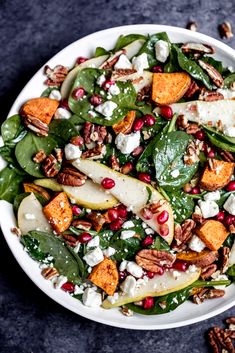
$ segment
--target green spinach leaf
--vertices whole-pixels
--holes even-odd
[[[235,73],[233,73],[229,75],[224,79],[224,88],[230,88],[231,86],[235,81]]]
[[[95,57],[98,57],[104,55],[108,55],[110,54],[109,51],[108,52],[105,48],[101,47],[97,47],[95,51]]]
[[[230,267],[229,268],[226,273],[228,275],[232,282],[235,282],[235,264]]]
[[[22,121],[20,115],[13,115],[4,121],[1,127],[1,133],[3,140],[5,143],[13,140],[17,138],[25,129],[22,123]]]
[[[195,205],[193,199],[186,193],[180,190],[176,190],[172,192],[168,192],[167,194],[170,199],[170,203],[172,207],[174,216],[174,220],[179,223],[181,223],[186,219],[190,218],[194,210]]]
[[[49,133],[54,136],[57,140],[62,142],[62,144],[69,142],[71,138],[78,135],[78,133],[74,125],[70,120],[64,119],[56,119],[51,122],[49,126]]]
[[[125,35],[127,36],[122,35],[119,37],[114,48],[114,50],[115,52],[119,50],[138,39],[146,40],[146,36],[138,34],[131,34],[129,35]]]
[[[20,192],[21,188],[21,184],[24,178],[24,177],[17,169],[8,167],[5,167],[4,169],[0,171],[0,199],[3,200],[13,203],[14,199]]]
[[[204,129],[207,135],[207,136],[212,144],[220,148],[225,151],[235,152],[235,138],[226,136],[212,128],[205,126],[204,125]]]

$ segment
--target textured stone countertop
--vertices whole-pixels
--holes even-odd
[[[0,58],[0,75],[1,79],[0,90],[0,113],[1,119],[5,119],[6,115],[19,92],[34,73],[52,56],[68,44],[88,34],[105,28],[128,24],[145,23],[165,24],[185,27],[189,20],[197,20],[199,32],[218,38],[217,25],[226,19],[235,25],[235,2],[230,0],[178,0],[172,1],[148,0],[95,0],[39,1],[1,0],[0,5],[0,39],[1,43]],[[222,319],[235,314],[234,308],[212,319],[193,325],[181,328],[164,331],[136,331],[114,328],[90,321],[74,314],[55,303],[39,290],[24,273],[18,265],[9,250],[2,236],[0,242],[0,353],[113,353],[137,352],[150,353],[189,353],[202,353],[207,352],[205,333],[212,325],[221,325]],[[235,49],[235,38],[226,42]]]

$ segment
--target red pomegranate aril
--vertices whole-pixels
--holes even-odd
[[[230,215],[226,215],[224,219],[224,224],[228,226],[233,224],[235,220],[235,216],[228,214]]]
[[[172,268],[178,271],[185,272],[187,270],[188,266],[186,262],[178,260],[177,260],[173,263]]]
[[[195,138],[201,141],[203,141],[204,140],[206,136],[204,131],[202,130],[197,131],[194,135],[195,137]]]
[[[75,136],[73,137],[72,137],[70,141],[73,145],[81,147],[82,145],[83,147],[84,142],[84,138],[83,140],[82,136]]]
[[[169,213],[165,210],[161,212],[157,217],[157,221],[159,224],[163,224],[167,222],[169,218]]]
[[[163,267],[159,267],[157,274],[161,276],[163,275],[165,271]]]
[[[89,59],[85,57],[81,57],[81,56],[77,58],[76,63],[77,64],[79,65],[80,64],[88,60]]]
[[[160,235],[163,237],[167,236],[169,233],[169,228],[167,224],[162,224],[159,228]]]
[[[73,205],[75,206],[72,206],[72,211],[74,216],[79,216],[81,214],[81,210],[77,205]]]
[[[225,213],[222,211],[218,212],[218,213],[215,217],[218,221],[223,222],[225,218]]]
[[[149,235],[144,238],[146,239],[143,239],[142,243],[141,243],[143,247],[147,247],[153,244],[154,240],[152,236],[150,235]]]
[[[192,188],[190,193],[193,194],[200,194],[200,188],[197,186],[196,186]]]
[[[122,205],[121,205],[117,207],[118,215],[120,218],[124,218],[125,219],[126,217],[128,212],[126,206]]]
[[[152,212],[149,208],[145,207],[146,208],[143,208],[141,213],[144,219],[149,220],[153,218],[153,214]]]
[[[148,126],[152,126],[154,125],[156,120],[155,117],[149,114],[147,114],[143,116],[143,120],[145,125]]]
[[[154,298],[152,297],[146,297],[143,301],[143,308],[147,310],[147,309],[151,309],[154,305]]]
[[[109,209],[108,212],[108,217],[111,222],[112,222],[118,219],[119,213],[118,215],[118,210],[116,209]]]
[[[136,131],[140,131],[143,127],[144,126],[144,122],[143,120],[139,118],[140,119],[136,119],[134,122],[133,127],[133,131],[138,132]]]
[[[85,92],[84,88],[80,87],[78,88],[77,88],[73,90],[72,95],[73,99],[78,100],[82,98],[85,94]]]
[[[107,91],[109,90],[110,86],[115,84],[115,81],[109,80],[107,80],[102,84],[102,88]]]
[[[90,102],[93,106],[97,106],[101,104],[102,102],[103,101],[101,96],[97,94],[95,94],[90,97]]]
[[[70,110],[68,102],[68,99],[64,99],[60,101],[60,107],[66,109],[66,110]]]
[[[101,183],[102,187],[105,189],[110,189],[114,187],[115,185],[115,181],[113,179],[109,178],[104,178]]]
[[[78,237],[79,242],[83,244],[87,243],[88,242],[92,239],[92,236],[87,232],[82,232]]]
[[[151,177],[148,173],[142,172],[138,174],[138,176],[139,180],[140,180],[145,183],[150,183],[151,181]]]
[[[146,274],[147,277],[151,279],[157,274],[155,272],[147,271]]]
[[[65,291],[65,292],[72,293],[74,292],[74,288],[75,288],[74,284],[70,282],[68,282],[64,283],[61,287],[61,289]]]
[[[160,109],[160,113],[162,117],[163,116],[165,119],[170,120],[171,120],[171,119],[173,116],[173,112],[170,106],[164,105],[166,106],[162,106]]]
[[[126,278],[127,274],[127,272],[126,271],[123,271],[119,272],[119,280],[122,281]]]
[[[119,230],[120,229],[121,229],[123,222],[123,220],[119,218],[118,219],[112,222],[109,227],[110,227],[110,230],[115,231]]]
[[[214,158],[215,156],[215,152],[213,150],[209,150],[211,151],[207,152],[207,157],[210,158]]]
[[[226,191],[234,191],[235,189],[235,181],[230,181],[226,187]]]
[[[159,65],[155,66],[153,66],[151,70],[153,73],[162,73],[163,71],[162,67]]]
[[[145,149],[141,146],[139,146],[135,148],[132,153],[132,156],[136,157],[139,156],[143,151]]]

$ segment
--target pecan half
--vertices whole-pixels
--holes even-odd
[[[137,97],[137,101],[143,101],[148,100],[151,96],[151,86],[146,86],[144,87],[138,92]]]
[[[21,236],[22,234],[21,230],[19,228],[15,227],[14,227],[10,229],[12,233],[16,235],[17,236]]]
[[[201,91],[198,99],[204,101],[212,101],[223,100],[224,98],[223,94],[219,92],[213,91],[207,91],[206,89],[202,89]]]
[[[86,151],[82,153],[81,157],[83,158],[81,159],[99,159],[103,157],[106,152],[106,146],[104,145],[96,145],[95,147]]]
[[[42,122],[42,121],[35,117],[28,115],[23,117],[23,122],[26,127],[30,130],[34,132],[37,136],[48,136],[48,133],[49,129],[48,125]]]
[[[186,244],[192,236],[192,230],[195,228],[196,224],[193,220],[189,219],[186,219],[181,225],[177,224],[175,225],[174,236],[174,240],[173,249],[176,250],[184,250]]]
[[[101,64],[99,68],[102,69],[110,69],[118,60],[120,56],[121,55],[126,53],[125,49],[122,49],[118,51],[112,55],[106,60],[105,61],[103,64]]]
[[[46,267],[48,268],[44,268],[41,272],[42,275],[45,279],[49,280],[53,278],[54,277],[59,275],[58,271],[53,267]]]
[[[210,331],[208,335],[209,341],[209,343],[213,349],[214,352],[220,352],[222,348],[223,349],[227,352],[230,353],[234,353],[234,347],[231,338],[230,338],[228,333],[223,330],[222,328],[218,327],[213,327]],[[213,344],[211,344],[212,342],[214,343]],[[214,342],[213,342],[213,338],[214,340]],[[215,344],[216,342],[216,346]]]
[[[89,122],[85,122],[83,130],[83,135],[84,141],[86,144],[90,144],[91,142],[95,142],[98,144],[102,144],[104,141],[107,135],[107,128],[104,126],[96,125]]]
[[[200,43],[193,42],[189,42],[187,43],[186,43],[181,46],[181,51],[182,49],[183,53],[194,53],[202,55],[207,54],[212,54],[215,52],[214,48],[209,45]]]
[[[177,124],[179,127],[180,128],[184,130],[185,129],[189,126],[189,123],[187,117],[184,115],[179,115],[177,119]]]
[[[45,67],[45,73],[47,77],[47,79],[45,82],[46,85],[51,86],[60,86],[65,79],[69,71],[67,67],[60,65],[55,66],[52,70],[47,64]]]
[[[107,217],[104,215],[98,212],[92,212],[88,214],[87,217],[91,222],[94,229],[98,232],[102,229],[103,225],[107,222]]]
[[[148,271],[154,272],[158,272],[160,268],[164,266],[169,267],[171,267],[175,260],[175,256],[169,252],[156,250],[147,249],[143,249],[138,252],[135,257],[136,263],[143,268]]]
[[[92,223],[88,221],[77,219],[72,221],[72,226],[77,227],[75,228],[81,229],[87,231],[91,229],[92,225]]]
[[[208,341],[209,345],[211,348],[213,353],[219,353],[221,352],[219,343],[218,343],[215,335],[213,329],[209,331],[208,336]]]
[[[45,154],[44,150],[39,150],[35,155],[33,158],[33,160],[34,162],[39,164],[40,163],[44,160],[45,160],[46,156],[46,152]]]
[[[217,265],[215,264],[211,264],[207,266],[202,269],[201,274],[201,278],[204,280],[206,280],[210,278],[212,274],[216,272],[217,268]]]
[[[220,251],[220,256],[219,260],[220,264],[220,269],[221,273],[225,273],[226,272],[228,268],[230,252],[230,248],[228,247],[223,247]]]
[[[120,167],[118,158],[114,155],[111,155],[109,159],[109,163],[110,167],[114,170],[119,171]]]
[[[74,235],[70,234],[63,234],[63,236],[62,234],[63,238],[68,245],[72,247],[75,247],[78,243],[79,242],[75,235],[73,234]]]
[[[84,184],[87,177],[76,169],[72,167],[66,167],[58,174],[57,178],[57,182],[60,184],[70,186],[80,186]]]
[[[195,304],[201,304],[204,300],[209,299],[213,299],[222,297],[225,295],[225,291],[223,290],[218,289],[214,289],[202,288],[198,293],[194,294],[192,299]]]
[[[114,81],[118,80],[122,80],[131,75],[136,73],[136,70],[134,69],[117,69],[112,72],[111,80],[115,80]]]
[[[230,324],[228,325],[232,324],[235,324],[235,317],[230,317],[225,320],[226,324]]]
[[[206,71],[208,75],[212,80],[214,84],[218,87],[223,87],[224,82],[223,78],[219,72],[211,65],[206,62],[199,60],[198,62],[202,69]]]
[[[194,81],[192,81],[187,91],[184,96],[184,97],[188,98],[192,98],[200,89],[196,82]]]
[[[186,129],[186,132],[189,134],[195,134],[198,130],[199,132],[200,128],[198,124],[194,123],[189,123]]]
[[[188,145],[186,151],[186,153],[183,158],[186,165],[192,165],[197,162],[199,161],[199,155],[201,147],[201,141],[197,140],[192,140]]]
[[[235,161],[234,157],[232,153],[227,151],[222,151],[222,150],[219,152],[221,156],[225,161],[229,162],[233,162]]]
[[[232,27],[230,23],[227,21],[224,22],[218,26],[218,28],[221,38],[224,38],[228,39],[233,37]]]
[[[46,157],[42,163],[42,167],[44,174],[48,177],[52,177],[56,176],[59,172],[60,168],[60,165],[55,157],[51,154],[50,155]]]

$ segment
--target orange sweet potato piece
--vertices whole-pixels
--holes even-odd
[[[225,227],[221,222],[214,220],[209,220],[205,222],[201,225],[201,226],[195,229],[195,232],[206,245],[210,250],[217,251],[222,245],[226,239],[228,237],[229,233]]]
[[[37,193],[47,200],[50,200],[50,196],[48,192],[42,187],[34,184],[35,183],[25,183],[27,182],[23,183],[24,190],[27,194],[27,192],[32,193],[30,192]]]
[[[211,191],[223,188],[225,186],[228,184],[232,176],[234,169],[234,163],[230,162],[227,162],[220,160],[213,159],[210,164],[207,165],[203,173],[200,181],[200,185],[203,189]]]
[[[177,255],[177,259],[180,260],[184,261],[190,264],[193,264],[199,267],[203,267],[202,268],[211,264],[218,258],[218,253],[215,251],[211,251],[207,249],[205,249],[200,252],[200,253],[193,251],[190,250],[190,251],[179,253]]]
[[[72,210],[67,196],[65,192],[60,192],[57,196],[44,207],[43,208],[43,212],[49,222],[54,230],[58,233],[60,233],[68,229],[71,223],[73,216]]]
[[[181,98],[182,98],[188,89],[190,85],[191,81],[190,75],[184,72],[178,72],[174,73],[153,73],[152,94],[152,100],[160,105],[171,104],[177,102]]]
[[[49,125],[51,120],[57,109],[59,105],[59,101],[45,97],[39,97],[41,98],[36,98],[28,100],[25,104],[21,107],[20,114],[23,117],[32,116],[38,119],[47,125]]]
[[[93,268],[91,273],[88,278],[89,280],[97,286],[104,290],[108,295],[112,296],[117,288],[118,282],[119,277],[117,267],[115,263],[115,262],[108,258],[105,258],[103,261],[94,267]]]
[[[133,123],[136,117],[136,111],[129,111],[125,118],[119,122],[113,125],[112,127],[115,133],[117,134],[121,133],[126,134],[130,133],[132,128]]]

